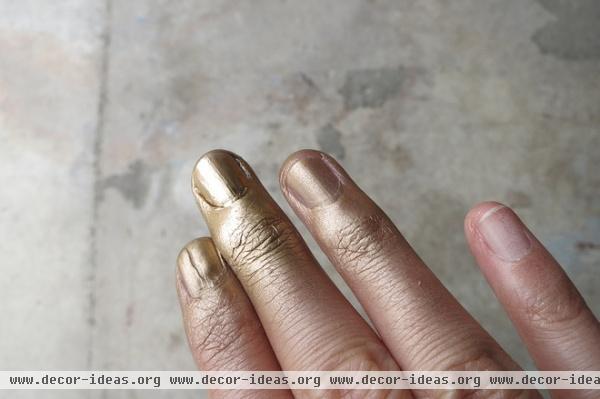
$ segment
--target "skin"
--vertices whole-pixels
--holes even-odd
[[[193,240],[184,247],[178,259],[177,284],[187,336],[198,367],[204,370],[393,370],[520,370],[519,366],[456,300],[418,256],[388,217],[353,181],[333,158],[317,151],[305,150],[292,154],[281,167],[280,182],[285,198],[361,303],[373,324],[372,328],[357,313],[323,271],[289,219],[269,195],[247,163],[238,156],[220,149],[205,154],[194,167],[192,182],[194,195],[212,237]],[[488,282],[508,314],[540,370],[600,370],[600,324],[559,265],[510,208],[497,203],[486,202],[475,206],[465,217],[465,232],[469,246]],[[215,390],[209,393],[215,398],[541,398],[538,392],[513,390],[499,391],[436,390],[392,391],[381,390],[323,391],[235,391]],[[594,397],[594,390],[555,390],[552,398],[586,399]]]

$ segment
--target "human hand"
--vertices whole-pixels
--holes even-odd
[[[205,154],[195,165],[192,180],[194,194],[212,237],[196,239],[187,244],[178,257],[177,284],[187,335],[196,362],[202,370],[325,370],[355,371],[440,370],[448,371],[509,370],[521,369],[488,333],[463,308],[421,260],[383,211],[358,187],[336,161],[321,152],[306,150],[292,154],[281,168],[280,183],[286,199],[362,304],[378,333],[371,328],[342,295],[320,267],[293,225],[267,192],[246,162],[230,152],[218,150]],[[465,232],[469,246],[488,282],[503,305],[540,370],[600,370],[600,324],[560,266],[511,209],[492,201],[476,205],[465,218]],[[280,398],[303,397],[436,398],[458,397],[539,398],[539,393],[531,391],[499,391],[459,392],[450,397],[448,391],[293,391],[212,391],[214,397]],[[598,392],[579,390],[553,392],[553,398],[592,398]]]

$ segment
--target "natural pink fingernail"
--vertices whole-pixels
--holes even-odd
[[[527,255],[531,250],[532,244],[523,224],[514,212],[509,208],[503,205],[499,205],[484,213],[477,224],[477,228],[486,244],[494,255],[504,261],[513,262],[519,261]]]

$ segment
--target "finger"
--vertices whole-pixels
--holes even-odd
[[[279,365],[264,333],[263,329],[249,300],[236,278],[220,258],[210,238],[199,238],[188,243],[179,254],[177,262],[177,288],[183,315],[185,329],[193,356],[199,368],[206,371],[249,371],[253,370],[276,371],[280,370]],[[281,398],[292,398],[290,390],[212,390],[211,398],[254,398],[258,399],[266,397]]]
[[[204,155],[197,163],[193,175],[193,187],[196,198],[218,250],[234,271],[253,304],[282,367],[286,370],[397,370],[397,366],[388,351],[376,335],[336,288],[317,263],[304,242],[289,220],[268,194],[248,165],[236,155],[226,151],[216,150]],[[372,397],[383,397],[389,393],[381,392]],[[302,391],[297,394],[311,395],[311,391]]]
[[[385,214],[356,185],[334,159],[317,151],[305,150],[294,154],[285,162],[280,176],[283,191],[290,204],[353,291],[373,321],[379,333],[401,367],[406,370],[513,370],[519,368],[498,345],[460,305],[425,265]],[[427,392],[428,397],[441,397],[442,391]],[[422,391],[415,391],[415,396],[421,395]]]
[[[470,211],[465,220],[465,231],[471,249],[480,267],[497,296],[505,308],[539,368],[543,370],[600,370],[600,324],[568,277],[560,266],[511,209],[495,202],[486,202],[477,206]],[[565,393],[569,398],[586,397],[584,391]]]

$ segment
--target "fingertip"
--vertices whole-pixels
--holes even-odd
[[[281,188],[285,190],[286,184],[286,180],[288,173],[291,169],[294,164],[303,159],[319,157],[320,158],[328,155],[318,150],[310,149],[301,149],[290,154],[283,163],[279,171],[279,180]]]
[[[200,206],[207,205],[218,208],[226,206],[244,196],[251,180],[254,180],[252,171],[250,167],[241,157],[234,153],[226,150],[217,149],[208,152],[201,156],[195,164],[192,173],[191,184],[192,182],[192,191],[197,201]]]
[[[200,176],[206,173],[205,169],[209,168],[210,164],[227,162],[231,162],[231,160],[238,161],[242,159],[239,155],[228,150],[222,149],[213,149],[206,152],[198,158],[194,164],[192,171],[192,187],[194,187],[196,183],[195,180]]]
[[[216,285],[220,282],[227,271],[227,268],[220,256],[212,240],[206,236],[201,238],[197,238],[187,243],[180,252],[177,258],[177,280],[180,285],[179,288],[183,288],[188,295],[193,298],[199,297],[203,289]]]
[[[477,224],[484,219],[498,210],[505,208],[511,209],[503,204],[499,202],[493,201],[485,201],[479,203],[473,207],[469,210],[465,217],[464,224],[465,234],[469,237],[475,232],[475,228]]]
[[[331,204],[339,198],[343,190],[342,185],[351,181],[341,166],[330,156],[322,152],[314,150],[301,150],[291,155],[283,165],[280,175],[280,183],[283,194],[292,205],[300,205],[300,209],[313,209]]]

